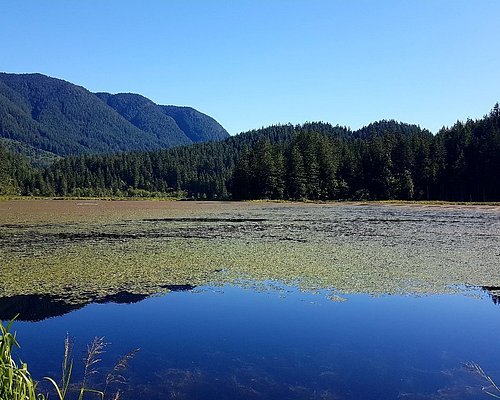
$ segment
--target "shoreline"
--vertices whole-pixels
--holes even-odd
[[[315,200],[272,200],[266,199],[244,200],[235,200],[229,199],[225,200],[209,199],[193,199],[169,197],[82,197],[74,196],[62,197],[58,196],[54,197],[32,196],[7,196],[0,196],[0,201],[90,201],[111,201],[124,202],[128,201],[133,202],[139,201],[152,202],[192,202],[211,203],[215,202],[220,203],[242,203],[299,204],[350,205],[356,205],[360,206],[369,205],[417,206],[455,206],[476,207],[481,206],[496,207],[500,207],[500,201],[496,202],[487,201],[483,202],[473,201],[469,202],[465,201],[424,200]]]

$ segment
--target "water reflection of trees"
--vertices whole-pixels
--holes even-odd
[[[19,295],[8,297],[0,297],[0,320],[10,320],[18,315],[17,320],[22,321],[37,322],[48,318],[60,316],[82,308],[91,303],[107,303],[130,304],[139,302],[150,296],[149,294],[140,294],[123,291],[98,297],[94,297],[80,303],[68,302],[58,296],[50,295]],[[164,285],[163,288],[172,291],[187,291],[191,290],[195,287],[191,285]]]
[[[500,305],[500,287],[498,286],[482,286],[481,288],[489,295],[494,304],[498,305],[499,303]]]

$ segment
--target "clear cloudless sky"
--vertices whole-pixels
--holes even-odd
[[[231,134],[276,123],[299,123],[319,120],[357,128],[379,119],[394,119],[418,124],[435,132],[444,125],[452,125],[457,119],[480,118],[500,99],[500,0],[135,0],[0,0],[0,71],[17,73],[38,72],[70,81],[95,91],[140,93],[160,104],[189,105],[216,118]]]

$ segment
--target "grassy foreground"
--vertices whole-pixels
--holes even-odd
[[[84,360],[84,371],[82,381],[76,385],[72,384],[73,368],[72,351],[73,347],[68,335],[65,340],[64,355],[62,365],[62,376],[59,383],[51,377],[43,378],[50,383],[55,394],[59,400],[64,400],[68,398],[70,392],[78,393],[78,400],[83,400],[86,393],[101,400],[109,399],[120,400],[120,390],[110,390],[118,384],[126,383],[122,373],[128,366],[129,361],[133,358],[139,349],[134,350],[123,356],[107,374],[104,382],[99,390],[89,386],[89,379],[96,371],[96,365],[101,361],[99,357],[103,352],[106,344],[103,337],[96,337],[87,349],[87,354]],[[0,400],[48,400],[50,395],[41,393],[38,389],[38,383],[32,377],[25,362],[16,363],[12,352],[19,344],[16,339],[16,335],[11,332],[12,325],[15,320],[11,320],[5,327],[0,320]],[[70,384],[74,388],[70,391]]]
[[[12,353],[13,348],[19,345],[14,334],[10,332],[13,320],[6,327],[0,322],[0,400],[45,400],[44,396],[36,393],[37,384],[32,378],[30,374],[26,363],[20,363],[19,365],[14,361]]]

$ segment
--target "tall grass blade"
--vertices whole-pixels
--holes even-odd
[[[57,383],[52,378],[48,377],[44,377],[44,379],[48,380],[51,383],[55,390],[57,395],[58,395],[59,400],[64,400],[65,396],[61,391]]]
[[[489,375],[487,375],[481,366],[475,362],[472,361],[465,364],[466,368],[470,371],[477,374],[489,384],[487,387],[483,386],[482,389],[483,392],[488,395],[495,398],[500,399],[500,388]],[[491,387],[493,390],[492,392]]]
[[[106,393],[109,385],[116,383],[121,384],[126,384],[126,379],[120,372],[127,369],[130,361],[137,353],[141,349],[137,348],[129,352],[122,357],[118,361],[111,371],[107,375],[106,377],[104,393]],[[121,392],[117,391],[113,399],[120,399],[120,393]]]
[[[46,400],[42,394],[36,394],[36,389],[37,385],[29,373],[27,364],[20,362],[20,366],[17,365],[12,356],[13,347],[20,347],[16,339],[16,335],[10,332],[15,318],[14,317],[5,327],[0,320],[0,400]]]

